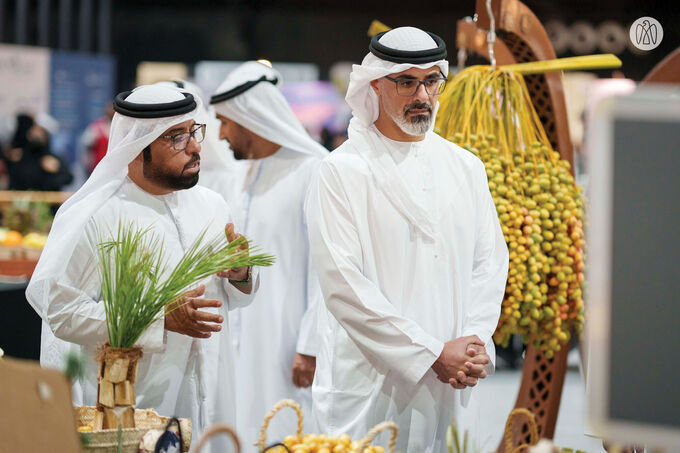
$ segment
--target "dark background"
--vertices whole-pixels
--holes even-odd
[[[274,61],[309,62],[320,66],[322,79],[327,77],[329,67],[336,61],[360,61],[367,51],[367,28],[374,18],[394,27],[410,24],[439,34],[453,51],[455,44],[455,26],[458,19],[474,14],[475,0],[453,1],[408,1],[266,0],[188,1],[170,0],[158,1],[126,0],[0,0],[0,42],[18,43],[16,25],[17,9],[27,17],[25,29],[19,38],[26,44],[40,44],[55,48],[111,53],[117,60],[117,89],[128,89],[134,84],[137,64],[141,61],[177,61],[192,64],[201,60],[242,60],[264,58]],[[657,63],[680,44],[680,9],[676,0],[662,1],[616,0],[525,0],[543,23],[557,19],[569,25],[582,20],[596,26],[607,20],[615,21],[626,27],[640,16],[651,16],[659,20],[664,29],[664,40],[657,49],[639,56],[626,49],[619,57],[624,61],[623,72],[628,77],[639,80]],[[455,63],[455,52],[450,50],[449,59]],[[41,14],[44,22],[47,26],[39,26]]]

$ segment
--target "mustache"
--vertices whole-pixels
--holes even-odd
[[[194,163],[199,162],[200,164],[200,155],[196,154],[195,154],[189,162],[185,165],[184,169],[186,169],[193,165]]]
[[[407,105],[404,109],[404,114],[406,114],[410,111],[414,109],[422,109],[426,110],[431,114],[433,108],[431,104],[427,103],[415,103],[413,104]]]

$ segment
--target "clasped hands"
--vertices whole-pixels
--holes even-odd
[[[457,389],[462,389],[475,386],[479,379],[484,379],[487,375],[485,366],[491,361],[485,350],[484,343],[475,335],[461,337],[445,343],[442,352],[439,357],[431,367],[441,382],[446,383]]]

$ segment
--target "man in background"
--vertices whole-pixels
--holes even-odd
[[[88,174],[91,174],[94,169],[106,154],[108,146],[111,123],[114,114],[113,105],[110,103],[106,106],[104,115],[91,122],[81,136],[81,143],[84,147],[86,151],[85,157]]]
[[[313,381],[318,340],[316,329],[316,309],[321,302],[321,295],[311,261],[303,210],[304,200],[308,185],[327,151],[309,136],[295,116],[278,88],[282,77],[277,71],[262,63],[252,61],[243,64],[230,73],[211,98],[211,103],[221,123],[220,138],[227,140],[235,158],[246,163],[236,188],[236,218],[246,235],[254,235],[262,247],[278,256],[276,265],[263,270],[263,283],[253,304],[238,310],[232,320],[232,333],[237,350],[238,430],[248,443],[256,440],[259,427],[265,414],[280,399],[293,398],[302,404],[305,415],[310,415],[311,396],[309,388]],[[295,425],[282,422],[271,427],[267,435],[272,439],[280,439],[294,431]]]

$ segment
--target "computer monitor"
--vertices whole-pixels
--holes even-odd
[[[680,86],[640,88],[630,96],[608,99],[599,106],[589,127],[589,174],[587,226],[586,335],[589,352],[587,369],[589,424],[596,434],[610,441],[643,444],[651,448],[664,448],[674,451],[680,450]]]

